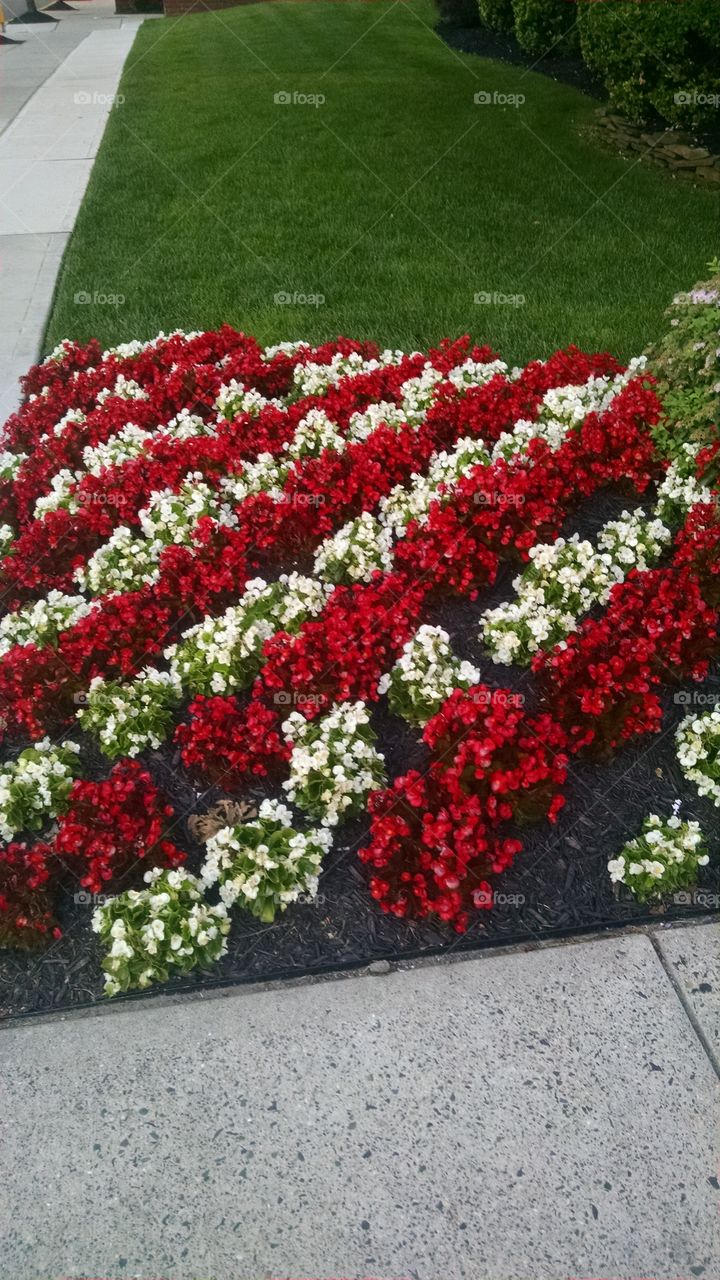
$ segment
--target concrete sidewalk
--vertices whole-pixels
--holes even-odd
[[[720,1276],[720,1241],[716,1210],[718,1130],[713,1046],[718,1047],[720,925],[705,924],[419,966],[391,973],[137,1005],[92,1016],[38,1022],[0,1031],[4,1101],[0,1280],[48,1280],[52,1277],[163,1277],[174,1280],[267,1280],[283,1277],[404,1277],[416,1280],[567,1280],[571,1277],[675,1279]]]
[[[18,378],[36,360],[64,248],[81,203],[109,112],[113,109],[121,71],[142,17],[117,18],[111,0],[90,0],[71,12],[62,12],[56,25],[8,26],[8,34],[23,44],[0,47],[0,178],[0,286],[3,301],[0,322],[0,424],[18,403]]]

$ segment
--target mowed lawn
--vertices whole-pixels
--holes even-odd
[[[450,51],[432,30],[435,13],[428,0],[363,2],[262,3],[226,12],[144,23],[131,52],[89,188],[68,248],[46,337],[47,348],[66,336],[112,343],[179,327],[190,331],[230,322],[267,342],[304,337],[318,341],[341,333],[411,350],[466,331],[497,346],[507,360],[522,362],[570,342],[627,356],[638,352],[661,330],[661,312],[675,289],[690,286],[717,248],[717,199],[641,162],[616,157],[586,136],[596,104],[578,92],[520,68]]]

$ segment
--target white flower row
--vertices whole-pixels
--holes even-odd
[[[375,572],[390,572],[393,562],[392,550],[393,530],[389,527],[385,527],[369,513],[365,512],[355,519],[342,526],[337,533],[329,537],[320,545],[314,560],[314,573],[322,580],[330,583],[369,582]]]
[[[282,784],[289,800],[324,826],[330,827],[362,811],[370,791],[382,785],[385,779],[384,758],[374,749],[375,735],[371,729],[368,709],[364,702],[337,704],[326,714],[314,720],[307,720],[298,712],[293,713],[282,726],[282,732],[292,747],[289,768],[289,778]]]
[[[264,800],[260,807],[257,820],[223,828],[207,841],[205,860],[200,873],[201,882],[206,889],[218,884],[221,901],[229,908],[238,902],[267,923],[301,897],[311,900],[316,897],[319,871],[323,857],[332,846],[332,835],[323,827],[303,833],[295,828],[290,810],[276,800]]]
[[[181,686],[174,673],[162,672],[152,668],[146,668],[130,682],[107,681],[98,675],[91,682],[85,707],[76,713],[83,728],[97,737],[101,749],[108,757],[135,756],[147,747],[158,748],[166,737],[174,709],[181,699]]]
[[[71,596],[54,589],[44,598],[13,613],[6,614],[0,621],[0,657],[6,654],[14,645],[40,644],[55,644],[60,633],[72,626],[90,611],[91,605],[81,596]]]
[[[198,966],[206,968],[225,955],[230,924],[224,902],[213,906],[204,899],[200,881],[185,871],[155,868],[144,876],[148,888],[141,890],[130,890],[113,898],[98,908],[93,916],[92,927],[109,948],[102,966],[105,972],[105,994],[110,996],[134,988],[143,989],[158,981],[164,981],[174,972],[188,972]]]
[[[164,651],[174,677],[187,692],[219,695],[234,692],[248,685],[259,671],[263,645],[277,630],[294,631],[304,620],[321,613],[331,588],[310,578],[292,572],[269,584],[260,578],[249,581],[239,601],[217,617],[210,617],[184,632],[179,642]]]
[[[713,800],[716,806],[720,806],[720,706],[700,715],[690,714],[681,723],[676,733],[677,756],[684,774],[697,787],[700,794]]]
[[[19,832],[40,830],[48,817],[55,816],[61,811],[76,775],[76,757],[81,749],[76,743],[68,742],[56,747],[46,738],[21,752],[17,758],[0,766],[0,835],[7,841]]]
[[[229,503],[224,503],[216,490],[206,482],[200,472],[191,472],[185,477],[177,491],[169,489],[153,492],[146,508],[139,512],[140,527],[149,540],[156,540],[166,545],[191,542],[192,532],[201,518],[210,516],[220,524],[233,525],[237,520]]]
[[[608,522],[598,534],[597,546],[575,535],[568,539],[558,538],[553,544],[537,544],[529,550],[530,564],[514,581],[515,598],[485,612],[481,620],[481,634],[494,662],[506,665],[516,662],[527,663],[539,649],[562,643],[570,632],[576,629],[579,617],[597,604],[606,602],[612,587],[623,579],[632,567],[643,571],[656,561],[671,538],[670,530],[658,519],[648,518],[641,509],[634,513],[624,512],[620,519]]]
[[[411,723],[424,724],[436,713],[455,688],[467,688],[480,682],[480,672],[470,662],[462,661],[453,654],[448,633],[439,627],[423,625],[404,646],[401,656],[389,672],[382,676],[378,686],[378,693],[388,695],[390,709]]]

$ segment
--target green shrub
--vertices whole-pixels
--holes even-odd
[[[513,32],[514,20],[513,5],[512,0],[477,0],[480,22],[485,26],[492,30],[505,33]]]
[[[565,0],[513,0],[515,33],[521,47],[532,55],[541,56],[551,52],[557,55],[568,54],[579,50],[579,40],[577,28],[577,15],[575,5]]]
[[[713,439],[720,421],[720,332],[720,264],[716,261],[709,265],[715,274],[708,281],[698,284],[689,292],[677,294],[666,313],[670,322],[667,332],[648,352],[649,368],[658,381],[657,390],[664,407],[664,415],[653,434],[663,455],[673,458],[682,455],[684,443],[708,443]]]
[[[642,123],[658,115],[670,123],[691,128],[717,122],[720,110],[720,0],[578,0],[578,17],[582,52],[587,65],[603,79],[614,105],[635,122]]]

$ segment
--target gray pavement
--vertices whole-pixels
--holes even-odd
[[[424,965],[390,973],[168,1001],[154,1000],[92,1016],[22,1025],[0,1031],[3,1131],[1,1280],[48,1280],[52,1277],[163,1277],[174,1280],[266,1280],[293,1277],[404,1277],[416,1280],[540,1280],[719,1277],[720,1253],[717,1213],[717,1079],[706,1048],[717,1014],[719,925],[609,936],[594,941]],[[684,971],[680,985],[670,978],[666,964]]]
[[[113,109],[120,74],[142,17],[116,17],[112,0],[81,0],[74,12],[61,12],[58,23],[47,25],[8,25],[8,34],[22,44],[0,47],[0,284],[2,307],[0,314],[0,424],[19,402],[18,379],[39,356],[41,341],[64,249],[81,202],[109,112]]]

